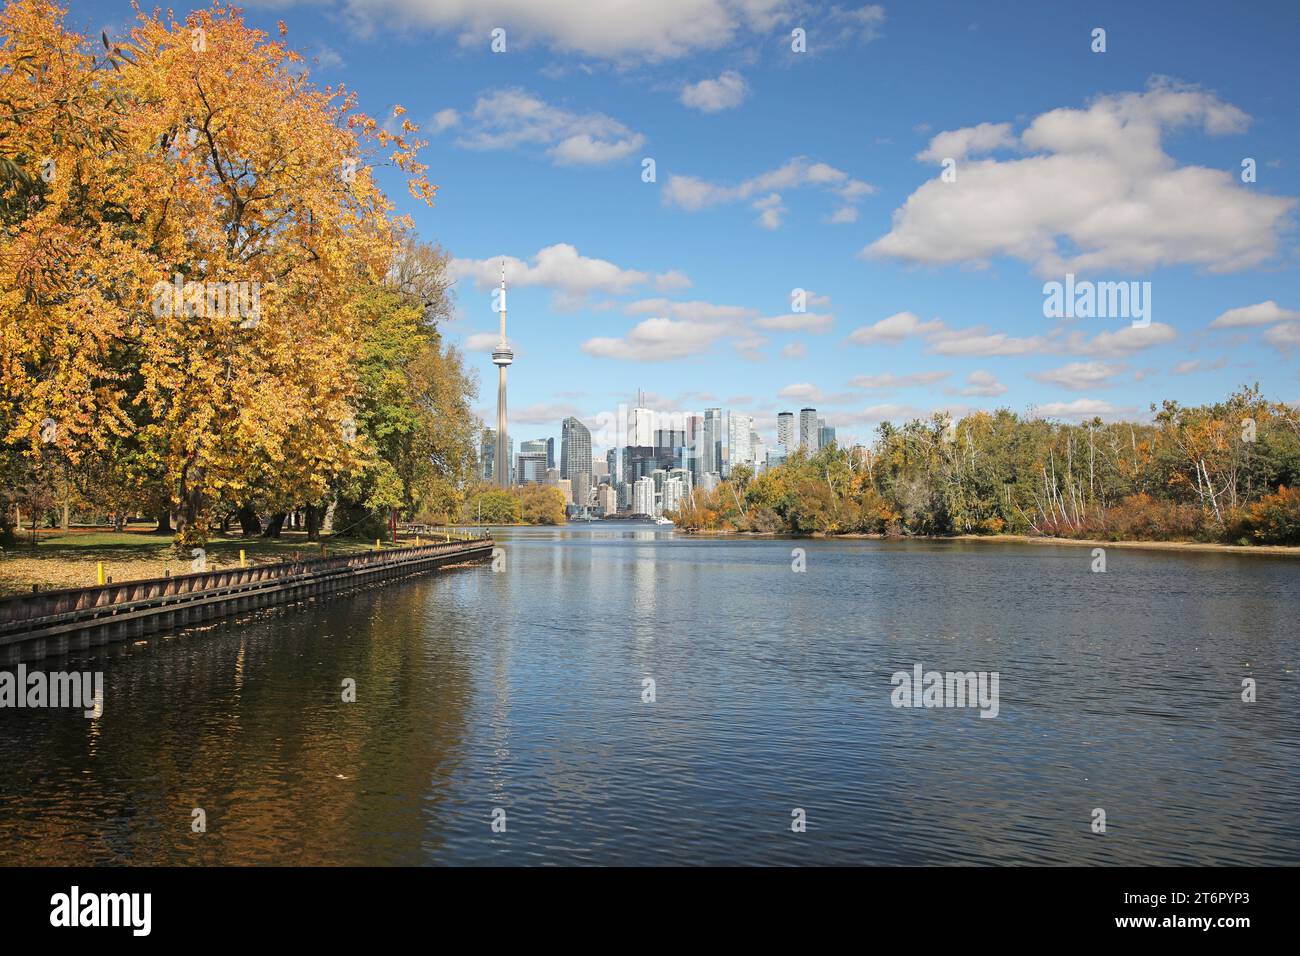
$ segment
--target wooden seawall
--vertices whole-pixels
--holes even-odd
[[[0,665],[14,664],[104,645],[258,608],[285,603],[431,570],[444,565],[490,559],[496,542],[490,537],[290,562],[42,592],[0,600]]]

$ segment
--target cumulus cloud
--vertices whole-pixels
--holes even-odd
[[[1031,377],[1041,382],[1057,385],[1074,391],[1084,391],[1113,384],[1113,380],[1125,371],[1126,366],[1119,364],[1108,364],[1096,361],[1071,363],[1057,369],[1035,373]]]
[[[619,121],[600,113],[575,113],[550,104],[523,89],[507,88],[481,95],[466,120],[466,130],[456,141],[461,147],[478,150],[512,149],[525,146],[540,147],[557,165],[601,165],[625,158],[645,144],[644,136],[629,129]]]
[[[757,327],[773,331],[799,331],[813,333],[823,333],[829,331],[834,322],[834,316],[827,314],[822,314],[809,312],[793,313],[761,318],[754,323]]]
[[[435,113],[426,127],[431,134],[438,134],[459,124],[461,118],[458,111],[448,107]]]
[[[948,371],[934,371],[897,375],[888,372],[874,375],[859,375],[850,380],[848,384],[855,388],[871,391],[888,391],[917,386],[932,385],[944,380],[952,374]]]
[[[1130,408],[1117,407],[1105,401],[1095,399],[1082,398],[1067,402],[1059,402],[1042,404],[1034,407],[1032,411],[1042,418],[1082,421],[1098,417],[1104,420],[1121,420],[1131,416],[1134,410]]]
[[[1081,332],[1072,332],[1068,338],[1066,348],[1069,353],[1105,357],[1123,356],[1148,348],[1169,343],[1177,337],[1176,331],[1168,325],[1153,322],[1148,326],[1125,326],[1115,331],[1103,331],[1090,338]]]
[[[1214,328],[1259,326],[1300,319],[1300,312],[1280,308],[1274,300],[1269,300],[1256,304],[1227,310],[1214,319],[1210,324]]]
[[[606,260],[583,256],[570,244],[560,243],[542,249],[528,262],[511,256],[480,259],[452,259],[449,269],[453,279],[471,279],[480,290],[490,290],[499,284],[504,257],[506,279],[510,288],[537,286],[556,290],[556,306],[569,309],[581,306],[592,292],[601,292],[612,295],[624,295],[653,280],[657,284],[666,278],[669,284],[678,284],[686,278],[678,272],[664,273],[654,277],[643,271],[623,268]]]
[[[813,402],[824,405],[833,405],[850,404],[856,400],[857,396],[850,392],[836,393],[827,393],[811,383],[798,383],[781,388],[778,393],[778,397],[791,401],[804,402]]]
[[[989,124],[938,134],[921,156],[934,161],[946,149],[965,153],[1014,145],[1031,155],[959,161],[956,182],[932,179],[916,190],[894,214],[890,232],[861,251],[866,257],[890,257],[923,264],[984,263],[999,255],[1029,262],[1040,274],[1084,273],[1112,267],[1146,271],[1161,265],[1190,264],[1221,273],[1256,266],[1272,257],[1296,200],[1245,188],[1230,171],[1178,163],[1162,149],[1162,136],[1172,129],[1196,128],[1208,135],[1240,133],[1250,121],[1246,114],[1210,93],[1157,77],[1146,91],[1101,97],[1085,109],[1061,108],[1038,115],[1016,140],[1002,124]]]
[[[1284,351],[1289,351],[1296,348],[1300,348],[1300,322],[1291,322],[1278,325],[1269,329],[1262,336],[1266,342]]]
[[[940,163],[949,158],[961,160],[972,154],[983,154],[1002,148],[1013,147],[1016,142],[1009,123],[982,123],[975,127],[943,132],[933,137],[927,149],[917,155],[917,159],[925,162]]]
[[[795,359],[804,358],[808,352],[805,344],[801,342],[792,342],[782,347],[781,354],[782,358]]]
[[[614,60],[667,60],[725,46],[750,33],[763,34],[789,17],[796,5],[788,0],[661,0],[651,3],[604,0],[549,0],[545,4],[529,0],[342,0],[351,25],[363,34],[404,28],[455,34],[461,46],[487,48],[492,29],[506,28],[509,49],[541,44],[560,52]],[[859,17],[859,32],[873,25]]]
[[[944,324],[937,320],[925,322],[912,312],[905,311],[894,314],[871,325],[859,327],[849,334],[849,340],[858,344],[867,345],[877,342],[895,344],[915,335],[941,330]]]
[[[942,328],[932,333],[927,340],[927,351],[933,354],[975,356],[1009,356],[1039,353],[1050,349],[1050,344],[1044,336],[1015,337],[999,332],[993,332],[985,325],[961,329]]]
[[[737,107],[742,103],[748,92],[748,87],[743,77],[735,71],[726,70],[717,79],[706,79],[684,87],[679,98],[685,106],[707,113],[713,113]]]
[[[607,337],[593,337],[582,344],[582,351],[597,357],[649,362],[682,359],[706,350],[732,331],[729,325],[721,323],[700,323],[659,317],[642,320],[621,338]]]
[[[986,371],[978,370],[968,374],[965,386],[958,390],[958,393],[964,396],[970,396],[993,397],[1005,393],[1008,389],[993,374]]]
[[[875,192],[875,187],[825,163],[812,161],[804,157],[796,157],[778,167],[733,185],[726,185],[687,175],[670,175],[662,192],[666,204],[691,212],[723,204],[747,202],[760,211],[758,223],[766,228],[779,227],[784,210],[782,191],[799,188],[814,188],[833,194],[844,204],[854,203]]]

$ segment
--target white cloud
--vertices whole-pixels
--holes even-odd
[[[462,46],[488,49],[492,28],[506,28],[508,51],[540,43],[557,51],[617,60],[666,60],[724,47],[748,33],[763,34],[787,17],[795,5],[787,0],[657,0],[654,4],[629,0],[497,0],[343,0],[353,27],[364,33],[402,29],[422,29],[455,34]]]
[[[1171,374],[1182,375],[1206,371],[1216,370],[1225,367],[1228,359],[1224,356],[1209,364],[1199,359],[1189,360],[1178,363],[1170,369]]]
[[[1008,356],[1040,353],[1049,349],[1049,343],[1044,337],[1036,336],[1025,338],[1013,337],[1003,333],[992,333],[987,326],[982,325],[963,329],[951,329],[941,328],[927,336],[927,351],[933,354],[977,356]]]
[[[911,336],[937,331],[943,328],[943,323],[937,320],[924,322],[913,313],[904,311],[896,313],[869,326],[863,326],[853,330],[848,337],[850,341],[865,345],[876,342],[897,343]]]
[[[666,293],[680,291],[690,288],[693,284],[689,277],[677,270],[670,270],[655,277],[655,286],[658,291]]]
[[[808,352],[805,344],[801,342],[792,342],[782,347],[781,354],[782,358],[795,359],[804,358]]]
[[[681,92],[681,102],[688,107],[707,113],[717,112],[739,106],[748,93],[748,87],[743,77],[735,71],[726,70],[716,79],[705,79],[693,84],[686,85]]]
[[[834,316],[827,314],[822,314],[809,312],[791,313],[757,319],[754,324],[761,328],[773,331],[799,331],[813,333],[823,333],[829,331],[834,322]]]
[[[640,270],[624,269],[609,261],[583,256],[570,244],[560,243],[540,249],[530,264],[514,257],[493,257],[479,260],[453,259],[449,266],[453,279],[471,279],[481,291],[495,288],[500,283],[502,258],[505,262],[505,274],[509,288],[539,286],[556,290],[557,306],[569,309],[579,307],[592,292],[601,292],[612,295],[623,295],[651,281],[653,276]],[[666,276],[672,276],[670,284],[680,282],[681,273],[662,273],[653,279],[657,283]]]
[[[859,375],[850,380],[848,384],[856,388],[873,391],[887,391],[910,387],[936,384],[952,375],[950,371],[934,371],[899,375],[889,372],[873,375]]]
[[[467,336],[464,341],[464,351],[469,352],[492,352],[499,341],[499,333],[489,332],[481,333],[473,333]]]
[[[1033,374],[1031,377],[1044,383],[1053,384],[1075,391],[1084,391],[1113,384],[1113,380],[1125,370],[1126,366],[1121,364],[1111,365],[1100,362],[1079,362],[1069,364],[1057,369]]]
[[[1275,326],[1267,330],[1262,336],[1263,340],[1280,349],[1286,351],[1300,347],[1300,322],[1291,322]]]
[[[552,105],[520,88],[506,88],[480,96],[466,121],[467,128],[457,141],[461,147],[478,150],[510,149],[525,146],[540,147],[558,165],[599,165],[625,158],[645,144],[644,136],[634,132],[618,121],[601,113],[577,114]]]
[[[1067,402],[1048,403],[1034,407],[1033,412],[1043,418],[1081,421],[1099,417],[1105,420],[1120,420],[1133,413],[1133,409],[1116,407],[1107,402],[1095,399],[1082,398]]]
[[[1173,341],[1178,335],[1169,325],[1154,322],[1147,326],[1125,326],[1115,331],[1100,332],[1089,340],[1080,332],[1074,332],[1069,336],[1066,350],[1075,354],[1117,357]]]
[[[825,163],[812,161],[804,157],[797,157],[780,166],[734,185],[725,185],[686,175],[670,175],[663,190],[664,202],[687,211],[697,211],[711,206],[739,202],[749,202],[761,212],[758,222],[767,229],[779,226],[784,210],[781,191],[798,188],[815,188],[832,193],[843,203],[854,203],[875,192],[875,187]]]
[[[827,405],[834,405],[849,404],[855,401],[857,397],[852,393],[827,393],[810,383],[799,383],[787,386],[779,390],[778,397],[791,401],[810,402]]]
[[[1210,325],[1215,328],[1269,325],[1285,321],[1300,319],[1300,312],[1282,309],[1272,299],[1256,304],[1227,310],[1214,319]]]
[[[1295,199],[1273,196],[1244,187],[1229,170],[1179,164],[1161,148],[1164,132],[1193,125],[1210,135],[1241,132],[1250,118],[1212,94],[1156,78],[1146,92],[1100,97],[1085,109],[1057,109],[1037,116],[1019,137],[1018,146],[1036,155],[1004,160],[968,160],[960,163],[955,183],[933,178],[918,188],[894,214],[891,231],[861,251],[863,255],[891,257],[924,264],[986,263],[995,256],[1009,256],[1028,262],[1045,276],[1112,268],[1144,270],[1167,264],[1193,264],[1221,273],[1255,266],[1273,257]],[[1005,141],[998,126],[986,125],[939,134],[922,155],[932,159],[938,144],[967,149],[995,147]]]
[[[960,161],[972,154],[983,154],[1002,148],[1014,146],[1016,142],[1009,123],[982,123],[977,126],[940,133],[933,137],[927,149],[917,155],[917,159],[925,162],[940,163],[949,158]]]
[[[857,222],[859,215],[859,210],[851,206],[838,207],[832,214],[827,217],[827,221],[831,224],[849,224]]]
[[[667,361],[686,358],[710,348],[731,331],[730,325],[719,323],[701,323],[658,317],[643,320],[635,326],[622,338],[598,337],[587,340],[580,348],[588,354],[599,357],[638,361]]]
[[[979,370],[968,374],[966,386],[959,390],[959,394],[966,396],[974,396],[993,397],[1005,393],[1008,389],[993,374],[986,371]]]
[[[427,130],[432,134],[438,134],[459,124],[461,119],[459,112],[451,108],[446,108],[435,113],[427,125]]]
[[[719,322],[738,323],[759,317],[760,313],[754,309],[742,306],[720,305],[700,300],[682,301],[671,301],[661,298],[636,300],[624,306],[624,312],[630,315],[647,315],[664,314],[676,319],[694,322]]]

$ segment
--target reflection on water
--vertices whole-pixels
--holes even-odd
[[[88,721],[77,711],[0,710],[0,863],[886,863],[1300,863],[1300,718],[1296,711],[1300,610],[1296,560],[1111,549],[1106,574],[1091,574],[1088,549],[989,543],[689,539],[652,526],[614,523],[505,532],[506,571],[474,566],[123,646],[47,668],[105,670],[104,714]],[[926,669],[1000,672],[1000,716],[986,721],[974,710],[898,710],[890,706],[890,675],[920,662]],[[1242,678],[1258,679],[1258,702],[1241,703]],[[807,810],[808,832],[791,833],[791,809]],[[807,573],[791,573],[793,546],[807,550]],[[1106,809],[1108,833],[1089,832],[1095,807]],[[192,809],[206,810],[208,832],[191,833]],[[342,702],[344,679],[356,679],[357,703]],[[492,832],[493,809],[505,811],[506,833]],[[644,679],[655,681],[656,702],[642,702]]]

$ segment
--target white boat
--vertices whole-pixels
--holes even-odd
[[[663,516],[659,516],[654,520],[656,525],[673,527],[675,525],[671,520]]]

